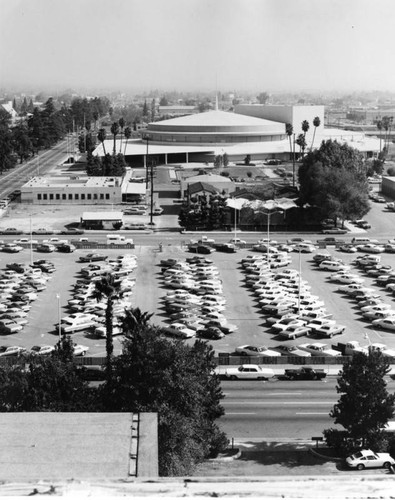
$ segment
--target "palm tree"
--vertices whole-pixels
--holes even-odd
[[[306,146],[306,142],[304,134],[299,134],[295,142],[296,142],[297,145],[299,145],[301,154],[302,156],[303,157]]]
[[[290,159],[292,159],[292,151],[293,153],[292,144],[291,138],[293,134],[293,128],[292,124],[288,123],[286,123],[286,133],[289,139],[290,149]]]
[[[120,290],[120,282],[116,281],[113,275],[109,274],[104,274],[100,281],[96,281],[95,289],[92,296],[98,301],[99,301],[106,297],[107,301],[105,315],[106,337],[106,361],[107,379],[109,382],[112,378],[112,360],[114,347],[113,346],[113,309],[114,301],[119,298]]]
[[[116,122],[114,122],[111,126],[111,132],[113,135],[113,139],[114,143],[113,148],[113,153],[115,156],[116,152],[116,136],[119,132],[119,124]]]
[[[126,337],[131,337],[135,334],[139,333],[141,329],[147,327],[150,320],[154,313],[142,312],[139,307],[131,309],[125,310],[125,315],[122,326],[124,333]]]
[[[310,127],[309,122],[306,120],[304,120],[301,125],[301,126],[303,133],[303,134],[305,138],[306,134]]]
[[[319,116],[315,117],[313,121],[314,129],[313,137],[311,145],[310,150],[312,150],[315,138],[316,131],[317,127],[319,127],[321,122]]]
[[[122,142],[123,132],[125,124],[125,121],[123,117],[121,117],[118,121],[119,126],[121,130],[121,135],[120,148],[119,152],[121,153],[122,149]]]
[[[100,128],[97,135],[98,140],[102,143],[103,150],[105,155],[107,154],[106,151],[104,143],[106,139],[106,131],[104,128]]]
[[[127,141],[131,136],[132,135],[132,131],[130,127],[126,127],[124,131],[125,140],[124,149],[124,157],[126,152]]]
[[[380,132],[379,136],[380,140],[380,151],[381,153],[382,145],[382,134],[383,124],[382,120],[377,120],[376,124],[377,128]]]

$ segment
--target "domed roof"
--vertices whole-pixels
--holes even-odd
[[[157,132],[155,131],[167,132],[171,131],[178,132],[197,132],[200,130],[207,132],[261,132],[266,134],[271,133],[285,133],[285,125],[282,123],[234,113],[217,110],[191,115],[165,120],[158,122],[153,122],[148,125],[148,131]]]

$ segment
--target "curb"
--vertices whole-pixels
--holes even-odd
[[[210,462],[226,462],[235,460],[241,457],[242,451],[239,449],[237,448],[233,451],[235,452],[234,455],[227,457],[222,457],[217,458],[209,459]]]
[[[319,458],[324,459],[328,461],[339,462],[341,462],[343,459],[339,457],[329,457],[325,455],[320,454],[316,449],[312,448],[310,448],[309,451],[311,454]]]

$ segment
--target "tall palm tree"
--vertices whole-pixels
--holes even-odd
[[[126,127],[124,131],[125,140],[124,149],[124,157],[126,152],[127,141],[131,136],[132,135],[132,131],[130,127]]]
[[[125,123],[125,121],[123,117],[121,117],[118,121],[119,126],[121,130],[121,135],[120,148],[119,152],[121,153],[122,149],[122,140],[123,134]]]
[[[290,161],[292,158],[292,154],[293,150],[292,147],[292,143],[291,138],[293,134],[293,128],[292,124],[288,123],[286,123],[286,133],[289,139],[290,149]]]
[[[298,144],[300,148],[300,152],[302,156],[303,157],[306,146],[306,142],[304,134],[299,134],[295,142],[296,142],[297,146]]]
[[[316,131],[317,127],[319,127],[321,123],[319,116],[315,117],[313,121],[314,129],[313,137],[311,145],[310,150],[312,150],[315,138]]]
[[[97,135],[98,140],[102,143],[103,150],[105,155],[107,154],[106,151],[104,143],[106,139],[106,131],[104,128],[100,128]]]
[[[107,273],[98,281],[96,282],[95,289],[92,296],[98,301],[99,301],[106,297],[107,301],[105,315],[106,337],[106,362],[107,378],[109,382],[112,378],[112,360],[114,347],[113,346],[113,309],[114,301],[119,298],[120,290],[120,282],[116,281],[113,275]]]
[[[382,136],[383,124],[382,120],[377,120],[376,124],[377,128],[380,132],[379,136],[380,142],[380,151],[381,153],[382,145]]]
[[[111,126],[111,132],[113,135],[113,142],[114,140],[113,147],[113,153],[115,156],[116,152],[116,137],[119,132],[119,124],[116,122],[114,122]]]
[[[131,309],[125,310],[125,314],[122,325],[124,333],[126,337],[131,337],[135,334],[139,332],[141,328],[148,326],[149,321],[153,315],[153,313],[144,312],[143,313],[139,307]]]

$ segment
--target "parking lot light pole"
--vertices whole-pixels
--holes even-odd
[[[58,334],[59,340],[60,342],[62,337],[61,330],[61,311],[60,298],[60,294],[58,293],[57,292],[56,297],[58,305]]]
[[[145,164],[146,170],[146,189],[148,189],[148,185],[149,171],[148,172],[149,164],[149,153],[148,155],[149,142],[150,138],[148,134],[147,133],[144,137],[144,139],[146,142],[146,166]]]
[[[299,276],[298,293],[298,315],[300,315],[300,304],[301,286],[301,250],[299,246]]]
[[[32,267],[33,263],[33,256],[32,239],[32,217],[30,214],[30,264]]]

